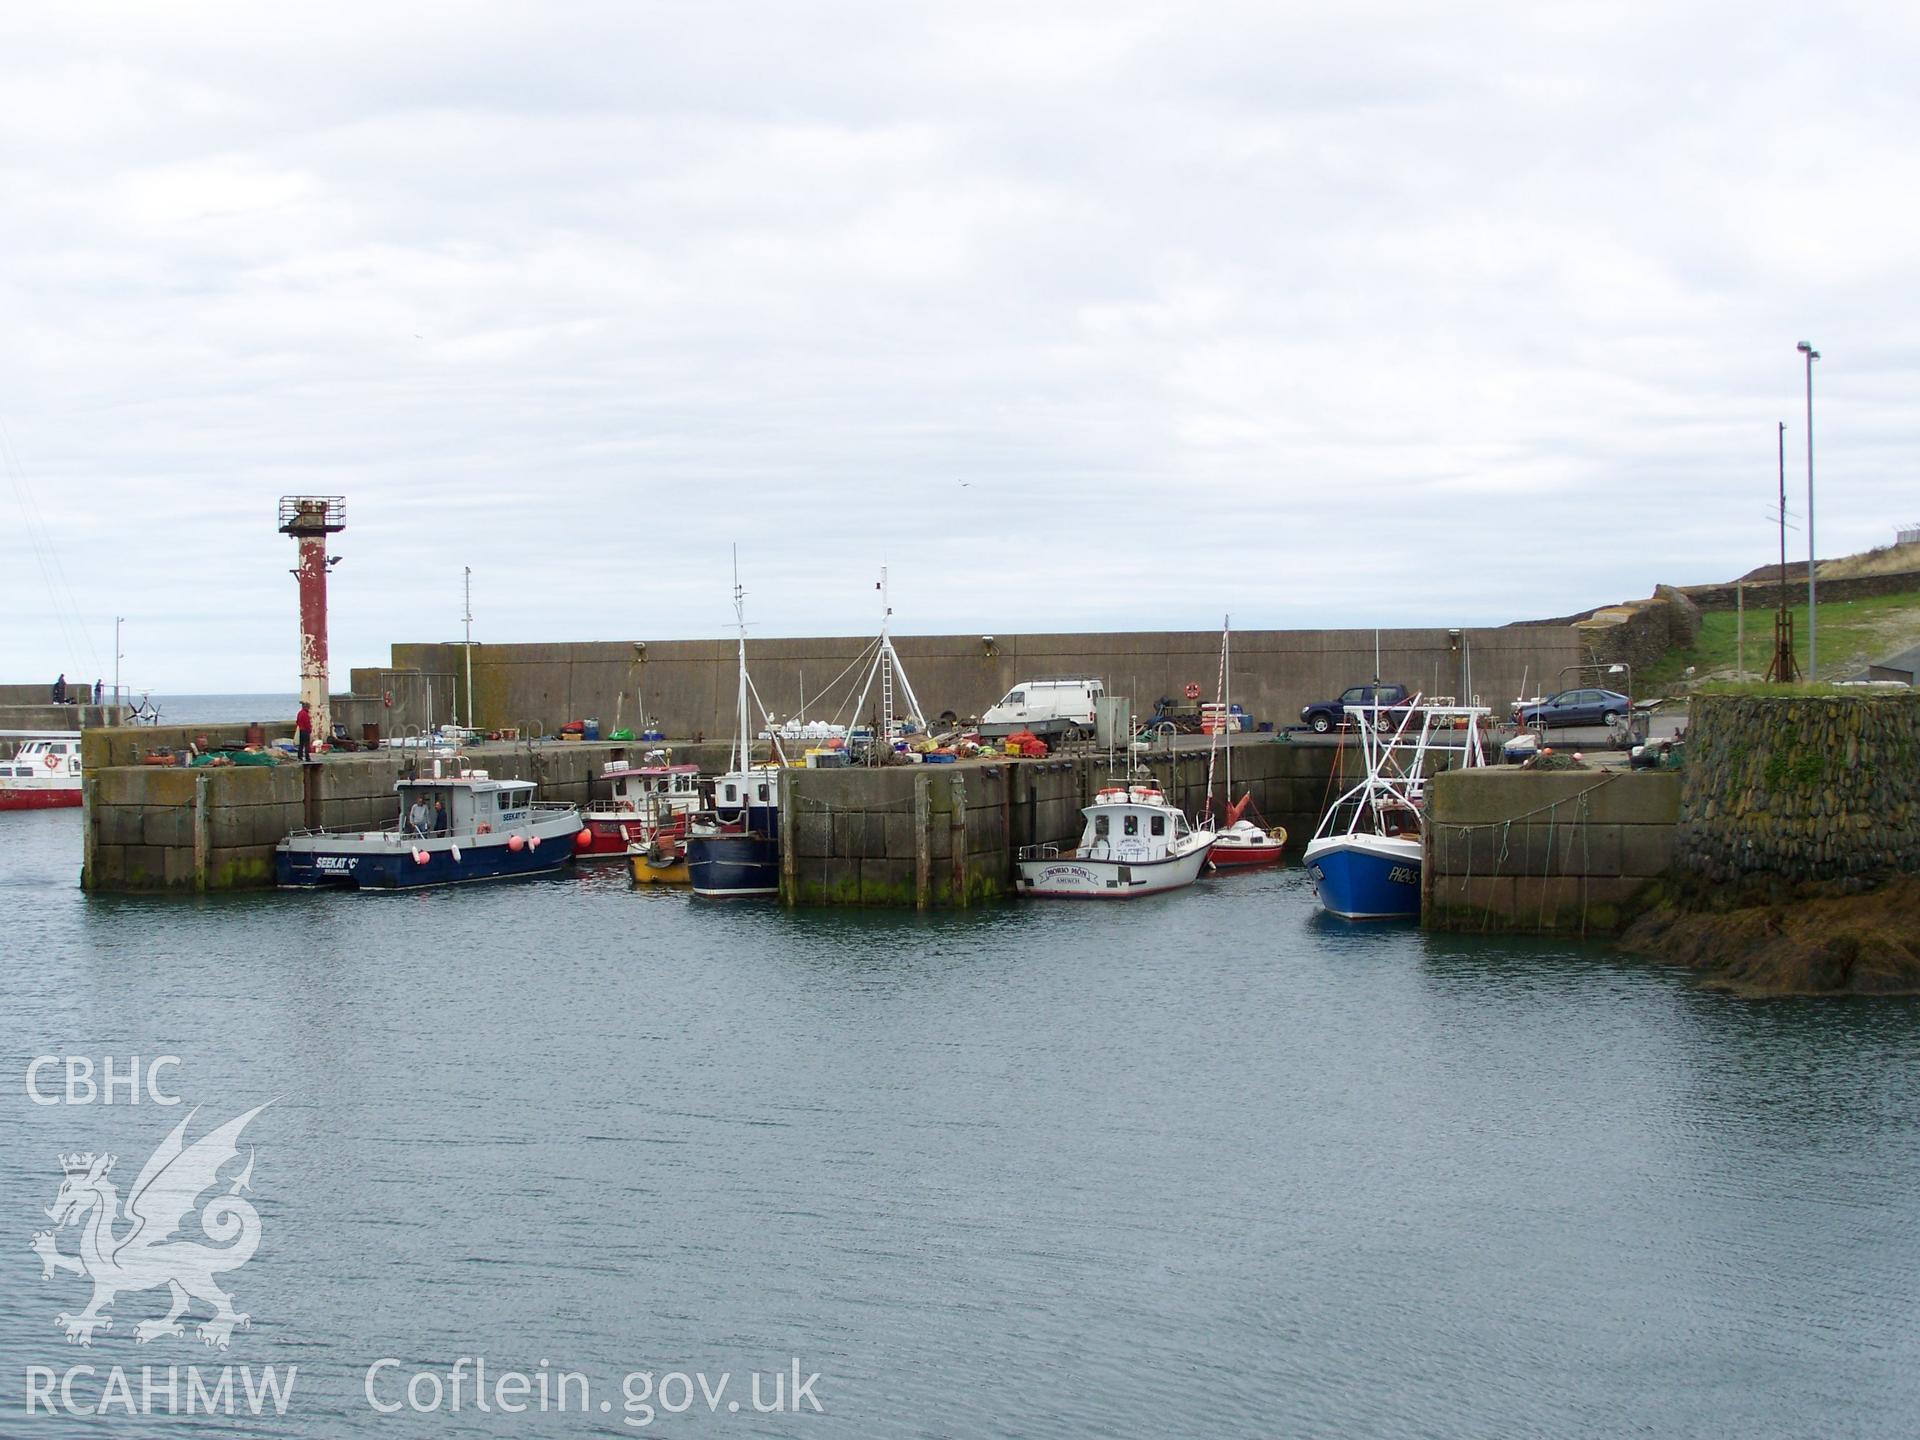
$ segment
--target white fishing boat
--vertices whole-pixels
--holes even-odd
[[[1338,797],[1304,851],[1304,861],[1320,904],[1332,914],[1351,920],[1419,916],[1423,859],[1423,811],[1427,781],[1437,770],[1486,764],[1480,729],[1490,712],[1487,707],[1446,703],[1426,704],[1417,695],[1403,706],[1367,708],[1358,733],[1367,768],[1366,778]]]
[[[703,806],[698,764],[673,764],[661,754],[636,765],[622,758],[603,765],[599,778],[609,786],[611,798],[590,803],[581,816],[592,837],[581,859],[624,857],[634,845],[644,848],[663,832],[671,832],[676,838],[684,836],[690,816]]]
[[[1079,845],[1066,851],[1055,845],[1023,846],[1016,859],[1016,894],[1043,897],[1117,899],[1165,892],[1191,885],[1206,864],[1217,837],[1212,828],[1194,828],[1150,778],[1134,777],[1114,781],[1096,793],[1093,803],[1083,808],[1085,825]]]
[[[80,731],[0,730],[0,741],[15,742],[13,756],[0,760],[0,811],[73,807],[81,805],[81,736]]]

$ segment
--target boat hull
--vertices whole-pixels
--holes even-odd
[[[1214,870],[1252,869],[1277,865],[1282,861],[1287,835],[1283,829],[1265,830],[1244,821],[1238,821],[1221,831],[1216,840],[1210,858]]]
[[[515,850],[502,835],[466,839],[455,844],[443,838],[424,839],[411,848],[394,845],[327,844],[322,836],[305,843],[288,840],[275,853],[276,886],[291,889],[406,890],[544,874],[558,870],[573,860],[577,851],[569,835],[545,835],[538,846],[528,843]],[[425,864],[416,859],[416,848],[428,856]]]
[[[780,851],[777,837],[746,832],[691,836],[684,844],[690,886],[696,895],[711,897],[735,897],[777,895],[780,885]]]
[[[1041,898],[1125,899],[1166,892],[1190,885],[1198,878],[1213,847],[1210,841],[1185,853],[1154,861],[1122,861],[1084,858],[1071,854],[1051,858],[1016,861],[1016,894]]]
[[[628,813],[592,812],[581,817],[592,841],[580,854],[581,859],[597,860],[624,858],[633,845],[646,845],[656,833],[654,824],[645,814],[637,811]],[[659,828],[660,833],[680,836],[686,831],[685,815],[676,815]]]
[[[81,789],[76,785],[59,787],[0,786],[0,811],[27,810],[79,807],[82,799]]]
[[[684,848],[675,848],[656,855],[645,849],[635,849],[628,854],[634,884],[687,886],[691,884],[691,876]]]
[[[1347,919],[1418,918],[1420,911],[1422,858],[1421,843],[1417,837],[1383,837],[1371,835],[1345,835],[1315,841],[1306,848],[1305,863],[1318,900],[1329,913]]]
[[[630,845],[638,838],[643,827],[637,815],[621,817],[601,815],[587,815],[582,818],[592,839],[588,847],[579,853],[581,859],[612,859],[625,855]]]

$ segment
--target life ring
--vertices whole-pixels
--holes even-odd
[[[1200,685],[1196,682],[1188,682],[1184,687],[1183,693],[1185,698],[1190,701],[1198,700],[1202,694]]]
[[[392,690],[387,690],[383,692],[383,706],[387,708],[392,708],[394,701],[394,696]]]
[[[44,765],[49,770],[56,770],[60,768],[61,762],[60,757],[53,753],[49,753],[45,756]]]

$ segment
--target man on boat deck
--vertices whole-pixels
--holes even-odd
[[[295,723],[298,743],[298,759],[303,762],[311,760],[312,718],[309,705],[303,700],[297,714]]]
[[[432,815],[429,810],[424,795],[416,798],[408,813],[408,825],[415,835],[424,838],[429,832],[428,828],[432,822]]]
[[[434,803],[432,821],[434,835],[444,835],[448,833],[448,815],[443,799],[437,796]]]

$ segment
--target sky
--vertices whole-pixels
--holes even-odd
[[[1484,624],[1556,615],[1746,571],[1775,553],[1776,422],[1786,421],[1788,509],[1806,510],[1804,337],[1813,341],[1817,545],[1824,556],[1879,546],[1920,515],[1914,460],[1920,366],[1920,9],[1887,4],[975,3],[335,4],[73,5],[0,9],[0,617],[0,682],[112,674],[114,616],[124,616],[122,678],[157,691],[291,691],[297,670],[291,543],[274,529],[281,494],[346,496],[331,602],[334,668],[385,663],[390,642],[459,638],[466,566],[479,642],[706,637],[729,633],[734,544],[755,634],[869,634],[885,564],[899,633],[1291,627]]]

